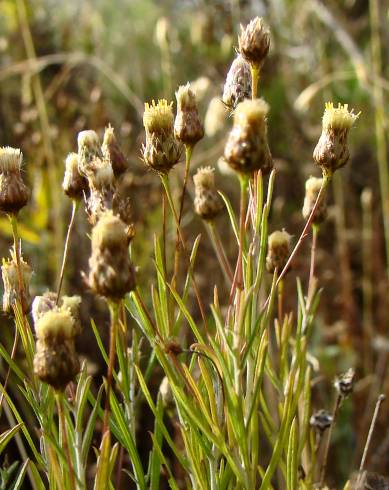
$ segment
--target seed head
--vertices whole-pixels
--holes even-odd
[[[34,324],[36,324],[41,317],[46,313],[54,309],[56,305],[57,293],[49,291],[43,294],[43,295],[35,297],[32,303],[32,313]]]
[[[69,198],[78,200],[82,198],[83,194],[88,191],[88,182],[84,176],[80,174],[79,169],[78,154],[73,152],[74,153],[69,153],[65,161],[65,171],[64,178],[62,186],[65,193]]]
[[[339,104],[337,108],[334,108],[332,101],[325,104],[322,126],[322,132],[313,154],[314,161],[321,167],[323,174],[331,174],[336,170],[344,166],[347,162],[349,158],[349,151],[347,143],[347,138],[349,131],[360,114],[354,114],[353,110],[349,111],[347,104],[343,105]]]
[[[88,279],[89,285],[96,293],[104,297],[114,300],[120,300],[124,295],[135,287],[135,281],[133,269],[129,259],[128,248],[128,243],[125,224],[117,217],[110,212],[105,212],[92,230],[92,254],[89,260],[89,264],[90,270]]]
[[[273,164],[267,138],[267,120],[266,118],[269,108],[268,104],[262,99],[246,100],[238,105],[234,114],[234,122],[233,127],[228,137],[224,152],[224,156],[228,164],[236,171],[249,174],[257,170],[261,170],[263,175],[267,174],[271,171]]]
[[[204,129],[199,117],[195,93],[191,90],[189,82],[187,84],[179,87],[176,93],[177,105],[177,113],[174,124],[174,134],[177,140],[186,145],[193,146],[204,136]]]
[[[308,219],[309,216],[315,204],[323,182],[323,178],[310,177],[305,184],[305,195],[303,207],[302,212],[304,219]],[[324,197],[319,204],[317,208],[313,220],[313,224],[319,224],[323,222],[326,218],[327,214],[327,205],[325,197]]]
[[[121,150],[118,143],[114,132],[114,128],[110,125],[105,129],[102,147],[102,152],[105,160],[110,161],[115,176],[117,179],[120,175],[128,170],[128,165],[127,160]]]
[[[91,172],[94,168],[96,159],[102,159],[103,155],[100,146],[100,141],[98,136],[96,132],[92,130],[86,130],[78,133],[78,148],[79,170],[82,175],[88,177]]]
[[[178,162],[181,154],[181,149],[173,134],[173,120],[172,103],[168,104],[166,100],[162,99],[156,104],[154,100],[151,104],[145,103],[145,109],[143,119],[146,135],[146,141],[142,148],[142,156],[146,164],[159,173],[168,173],[173,166]]]
[[[250,23],[244,28],[241,24],[241,33],[238,39],[239,45],[239,51],[245,60],[253,66],[259,68],[261,67],[268,53],[270,44],[270,33],[262,18],[257,17],[250,21]]]
[[[80,305],[81,307],[81,297],[77,295],[72,296],[63,296],[61,299],[60,307],[62,311],[68,311],[72,317],[73,323],[73,333],[75,337],[80,334],[82,329],[81,322]]]
[[[353,392],[354,384],[355,372],[353,368],[350,368],[347,372],[340,375],[335,379],[334,385],[336,389],[341,396],[345,398]]]
[[[322,433],[331,426],[331,425],[333,421],[333,417],[326,410],[322,409],[313,414],[310,419],[310,424],[314,429],[320,433]]]
[[[8,147],[0,147],[0,211],[7,213],[16,214],[26,205],[29,197],[29,192],[27,187],[24,183],[21,176],[22,154],[19,149]]]
[[[48,311],[41,316],[34,325],[37,338],[44,341],[56,343],[65,340],[74,338],[74,321],[70,311],[55,307],[53,309]]]
[[[20,299],[20,294],[18,270],[16,258],[12,256],[12,259],[6,260],[3,259],[3,263],[1,267],[4,288],[3,301],[3,311],[9,314],[13,312],[13,307],[19,299],[24,313],[29,311],[31,300],[29,288],[32,271],[28,263],[24,261],[21,256],[20,261],[23,291],[22,293],[23,297]]]
[[[212,220],[221,212],[223,205],[219,195],[215,186],[214,169],[210,167],[204,167],[199,169],[193,178],[195,186],[195,197],[194,201],[195,211],[200,217],[206,220]]]
[[[273,232],[268,238],[268,250],[266,260],[266,268],[268,272],[273,273],[277,269],[278,273],[284,268],[286,264],[290,254],[290,246],[291,236],[285,230]]]
[[[227,75],[224,87],[222,100],[225,105],[231,109],[235,109],[239,103],[246,99],[250,99],[252,92],[252,82],[251,78],[250,65],[245,61],[241,55],[238,55],[234,60]]]

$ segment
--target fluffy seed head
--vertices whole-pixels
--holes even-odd
[[[266,259],[266,267],[268,272],[273,273],[277,269],[279,273],[285,266],[289,257],[290,253],[290,248],[291,236],[285,230],[273,232],[268,238],[268,251]]]
[[[180,86],[176,93],[177,105],[177,113],[174,124],[174,134],[177,140],[187,145],[193,146],[195,144],[204,137],[204,128],[199,118],[195,93],[192,91],[189,82],[186,85]]]
[[[114,216],[112,212],[106,212],[101,217],[92,230],[92,248],[113,248],[122,246],[123,243],[126,244],[126,229],[124,224],[118,217]]]
[[[84,195],[82,194],[88,190],[88,184],[86,178],[80,174],[79,169],[78,154],[73,152],[69,153],[65,161],[65,171],[64,178],[62,186],[64,191],[66,195],[72,199],[79,199]]]
[[[110,162],[104,159],[105,160],[100,160],[94,161],[99,164],[94,168],[93,172],[89,176],[89,182],[91,186],[100,191],[104,189],[108,188],[113,184],[114,180],[114,174],[112,166]]]
[[[34,325],[35,327],[36,335],[38,339],[46,341],[51,341],[55,342],[59,339],[70,339],[74,337],[74,321],[69,310],[63,310],[56,307],[48,311],[41,316]]]
[[[113,171],[116,177],[120,176],[123,173],[128,169],[128,164],[126,159],[120,148],[115,135],[113,127],[110,125],[105,129],[102,147],[102,152],[105,160],[109,161],[111,163]]]
[[[61,305],[60,307],[62,311],[67,311],[71,314],[73,321],[73,335],[75,336],[81,333],[81,317],[80,315],[81,297],[77,295],[72,296],[63,296],[61,299]]]
[[[246,100],[240,103],[235,110],[233,127],[228,137],[224,153],[225,161],[235,170],[239,172],[250,174],[256,170],[261,170],[263,175],[267,174],[271,171],[273,164],[267,138],[267,124],[266,117],[269,108],[267,103],[260,98],[255,100]]]
[[[334,385],[339,394],[344,398],[351,394],[354,388],[355,372],[353,368],[350,368],[348,371],[338,376],[335,380]]]
[[[16,260],[13,256],[12,260],[3,260],[1,269],[4,288],[3,301],[3,311],[9,314],[13,312],[13,307],[17,300],[21,300],[21,305],[24,313],[28,312],[31,302],[29,287],[32,274],[32,268],[26,263],[21,256],[20,261],[23,291],[22,298],[20,298],[19,282],[18,269]]]
[[[327,130],[331,129],[335,130],[349,130],[353,125],[357,119],[361,113],[355,114],[353,110],[349,111],[348,108],[348,104],[341,105],[343,104],[338,103],[338,107],[334,107],[333,102],[327,102],[325,105],[325,109],[322,122],[323,126],[323,129]]]
[[[235,109],[237,105],[245,99],[250,99],[252,92],[252,82],[251,78],[250,65],[245,61],[241,55],[238,55],[234,60],[228,72],[224,86],[222,100],[225,105],[231,109]]]
[[[210,167],[204,167],[199,169],[193,178],[195,186],[195,194],[194,205],[196,214],[206,220],[212,220],[221,212],[223,205],[220,197],[215,186],[214,169]]]
[[[238,38],[239,46],[239,51],[240,53],[246,61],[255,67],[261,67],[268,53],[270,45],[270,33],[262,18],[256,17],[245,27],[241,26],[241,33]]]
[[[12,148],[13,147],[0,147],[0,173],[9,172],[20,172],[21,166],[22,164],[23,156],[20,149]]]
[[[309,216],[315,204],[316,200],[321,188],[323,182],[323,178],[310,177],[305,184],[305,195],[303,207],[302,212],[304,219],[308,219]],[[325,195],[316,210],[313,220],[313,224],[319,224],[323,222],[326,218],[327,214],[327,205]]]
[[[173,124],[174,118],[172,108],[173,102],[169,103],[164,99],[159,99],[156,104],[153,99],[151,104],[145,102],[145,108],[143,118],[143,123],[147,134],[155,134],[168,133],[173,131]]]
[[[322,409],[313,414],[310,419],[310,426],[314,428],[317,431],[321,433],[323,432],[331,426],[333,419],[333,418],[326,410]]]
[[[32,313],[34,324],[36,324],[39,319],[47,312],[54,309],[56,305],[56,301],[57,297],[56,293],[49,291],[42,295],[35,297],[32,303]]]
[[[87,178],[90,171],[93,166],[96,159],[101,159],[102,155],[99,138],[96,132],[92,130],[85,130],[78,133],[78,139],[77,137],[78,145],[79,170],[82,175],[85,175]]]

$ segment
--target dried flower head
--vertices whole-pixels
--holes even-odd
[[[98,136],[96,132],[92,130],[86,130],[78,133],[78,148],[79,170],[81,174],[87,177],[89,176],[95,165],[95,161],[99,159],[101,160],[103,157],[100,145],[100,141]]]
[[[273,232],[268,238],[268,250],[266,260],[266,268],[269,273],[274,273],[277,268],[278,273],[282,271],[286,264],[290,254],[290,246],[291,236],[285,230]]]
[[[317,432],[322,433],[331,426],[331,425],[333,421],[333,417],[326,410],[322,409],[313,414],[310,419],[310,426],[316,430]]]
[[[21,176],[22,154],[19,149],[8,147],[0,147],[0,211],[7,213],[15,214],[20,211],[20,209],[26,205],[29,197],[29,192],[27,187],[24,183]]]
[[[238,55],[234,60],[228,72],[224,86],[222,100],[225,105],[231,109],[235,109],[237,105],[245,99],[250,99],[252,92],[252,82],[250,69],[250,65],[245,61],[241,55]]]
[[[39,319],[47,312],[54,309],[56,305],[57,294],[51,291],[47,291],[42,295],[35,297],[32,303],[32,313],[34,324],[36,324]]]
[[[323,183],[323,178],[310,177],[305,184],[305,195],[303,207],[302,212],[304,219],[308,219],[312,210],[313,209]],[[324,196],[316,209],[316,211],[313,219],[313,223],[317,225],[321,223],[326,219],[327,213],[327,205],[325,196]]]
[[[39,340],[44,340],[48,342],[57,342],[61,340],[72,339],[74,336],[75,331],[74,326],[74,320],[69,310],[56,307],[46,312],[38,318],[38,319],[34,324],[36,335]]]
[[[351,394],[353,390],[354,386],[355,376],[355,372],[353,368],[350,368],[347,372],[340,375],[335,379],[334,385],[336,389],[341,396],[345,398]]]
[[[322,168],[323,174],[331,174],[336,170],[344,166],[347,162],[349,158],[349,151],[347,143],[347,138],[349,131],[360,114],[354,114],[353,110],[349,111],[347,104],[343,105],[339,104],[335,109],[332,102],[327,102],[325,108],[322,124],[322,132],[313,154],[314,161]]]
[[[120,148],[115,135],[113,127],[110,125],[105,129],[102,147],[102,152],[105,160],[109,161],[112,167],[114,174],[116,178],[128,170],[128,165],[127,160]]]
[[[81,322],[80,305],[81,307],[81,297],[77,295],[72,296],[64,296],[61,298],[60,307],[62,311],[68,311],[72,317],[73,323],[73,333],[75,337],[80,334],[82,329]]]
[[[133,225],[132,218],[132,213],[131,198],[130,198],[133,179],[131,175],[127,172],[121,176],[120,180],[116,182],[115,192],[114,192],[112,205],[114,214],[120,217],[120,218],[126,225],[131,226]]]
[[[177,105],[177,113],[174,124],[174,134],[177,140],[186,145],[191,146],[195,145],[204,135],[204,129],[199,117],[196,99],[195,95],[191,88],[189,83],[186,84],[179,87],[176,93]]]
[[[220,197],[215,186],[214,169],[210,167],[204,167],[199,169],[193,178],[195,187],[195,197],[194,202],[195,212],[202,218],[206,220],[212,220],[221,212],[223,205]]]
[[[81,199],[83,195],[88,189],[88,184],[87,180],[84,176],[80,174],[79,169],[78,154],[73,152],[69,153],[65,161],[65,170],[64,179],[62,185],[64,191],[67,196],[72,199]]]
[[[130,262],[128,251],[127,231],[124,223],[110,212],[106,212],[101,217],[92,230],[92,254],[89,260],[89,264],[90,270],[88,279],[89,285],[96,293],[106,298],[114,300],[120,300],[124,295],[135,287],[135,283],[134,272]]]
[[[13,313],[13,307],[19,298],[24,314],[29,311],[31,300],[29,288],[32,271],[30,266],[20,256],[20,263],[22,283],[22,291],[20,291],[19,284],[18,266],[15,257],[12,257],[12,259],[6,260],[3,259],[3,263],[1,267],[4,288],[3,301],[3,311],[7,313]],[[20,298],[20,293],[23,296]]]
[[[271,171],[273,164],[267,138],[267,115],[269,108],[268,104],[262,99],[246,100],[240,103],[235,110],[233,127],[228,137],[224,152],[224,156],[228,164],[236,171],[249,174],[257,170],[261,170],[263,175],[267,174]]]
[[[241,33],[238,38],[239,46],[239,51],[245,60],[253,66],[259,68],[261,67],[268,53],[270,45],[270,33],[262,18],[256,17],[245,27],[241,26]]]
[[[153,100],[151,104],[145,103],[145,109],[143,117],[143,121],[146,133],[146,141],[142,148],[142,156],[146,164],[159,173],[168,173],[173,166],[178,162],[181,154],[181,149],[174,137],[173,128],[173,122],[174,120],[172,108],[172,103],[168,104],[166,100],[162,99],[157,102],[157,105]]]

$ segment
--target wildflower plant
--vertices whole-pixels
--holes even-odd
[[[95,462],[94,489],[118,488],[123,475],[128,475],[134,488],[157,490],[167,483],[170,488],[219,489],[309,489],[324,485],[325,469],[332,428],[344,397],[353,395],[354,370],[336,379],[338,394],[334,413],[311,406],[312,357],[309,351],[320,294],[311,274],[308,281],[297,279],[296,312],[283,308],[283,281],[293,281],[291,266],[311,228],[325,218],[325,193],[333,173],[348,162],[347,134],[358,117],[344,105],[326,104],[323,120],[323,131],[314,152],[314,161],[322,168],[323,178],[307,181],[303,214],[306,222],[300,236],[294,238],[284,230],[268,233],[272,227],[270,217],[276,174],[267,136],[268,103],[257,97],[258,75],[269,51],[270,33],[262,19],[256,18],[243,28],[238,40],[239,54],[230,71],[224,93],[225,103],[234,109],[233,126],[225,142],[224,157],[240,181],[240,208],[238,214],[227,195],[217,190],[213,168],[200,168],[194,175],[194,209],[208,231],[224,278],[223,284],[214,284],[213,297],[205,299],[197,278],[197,255],[203,239],[199,235],[192,244],[184,234],[182,218],[186,187],[190,184],[191,158],[205,132],[194,92],[188,83],[177,90],[177,115],[165,98],[145,105],[143,117],[146,139],[141,151],[143,160],[162,179],[163,203],[168,204],[160,229],[155,230],[154,253],[155,276],[146,284],[135,282],[136,255],[131,248],[133,232],[128,194],[120,185],[130,167],[111,126],[106,129],[102,143],[93,129],[78,134],[78,153],[71,153],[66,160],[63,188],[73,204],[57,291],[37,296],[32,304],[33,332],[27,314],[28,286],[31,270],[21,256],[14,218],[27,201],[28,192],[20,177],[21,151],[1,148],[0,159],[0,210],[10,214],[14,232],[13,262],[3,262],[3,278],[8,288],[4,302],[9,313],[11,307],[25,356],[22,366],[15,362],[15,353],[0,349],[27,403],[19,408],[4,385],[1,402],[12,427],[0,437],[3,445],[15,436],[24,461],[19,470],[18,482],[28,478],[34,488],[82,490],[90,485],[90,460]],[[97,390],[92,389],[92,378],[77,356],[75,339],[81,331],[80,296],[61,296],[72,230],[76,223],[76,212],[83,202],[90,222],[91,251],[85,283],[95,295],[104,298],[111,314],[108,353],[94,319],[82,328],[92,328],[107,369],[106,378]],[[147,403],[153,416],[149,455],[144,457],[137,442],[146,434],[138,432],[141,408]],[[177,201],[170,188],[170,177],[185,145],[185,171],[181,195]],[[217,215],[226,214],[233,238],[234,255],[225,251],[225,233],[218,230]],[[32,435],[25,424],[33,418],[38,429]],[[320,460],[319,448],[327,433],[324,461]],[[167,230],[176,236],[175,247],[168,247]],[[14,179],[16,183],[3,186],[3,179]],[[174,223],[169,231],[168,213]],[[316,258],[311,254],[311,272]],[[162,370],[161,381],[154,375]]]

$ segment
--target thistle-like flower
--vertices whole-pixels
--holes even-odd
[[[86,130],[78,133],[78,152],[79,170],[81,174],[88,178],[91,173],[93,173],[95,166],[100,166],[99,160],[103,160],[103,155],[101,150],[99,137],[95,131],[91,130]]]
[[[78,200],[81,199],[84,193],[88,191],[88,184],[87,180],[84,176],[80,174],[79,169],[78,154],[73,152],[69,153],[65,161],[65,168],[64,179],[62,185],[63,189],[65,193],[69,198]]]
[[[102,147],[102,151],[104,159],[110,162],[115,176],[116,178],[128,170],[128,163],[126,158],[121,150],[116,138],[113,127],[110,125],[105,129]]]
[[[236,108],[237,105],[245,99],[250,99],[252,92],[252,81],[251,77],[250,66],[241,55],[238,55],[232,63],[227,75],[225,84],[224,85],[222,100],[225,105],[232,110]]]
[[[277,268],[278,273],[282,271],[286,264],[290,254],[290,246],[291,236],[285,230],[273,232],[268,238],[268,250],[266,260],[266,268],[269,273],[274,273]]]
[[[54,307],[41,315],[34,323],[37,340],[36,343],[36,352],[34,358],[34,372],[41,381],[49,384],[57,390],[63,391],[68,383],[73,379],[79,371],[80,366],[75,347],[75,337],[79,331],[79,327],[75,325],[75,321],[69,309]]]
[[[21,176],[22,154],[19,149],[8,147],[0,147],[0,211],[10,214],[16,214],[26,205],[29,197],[29,192],[27,186],[25,185]]]
[[[267,115],[269,108],[268,104],[262,99],[256,99],[254,100],[246,100],[240,103],[235,110],[233,127],[228,137],[224,152],[225,161],[235,170],[242,173],[249,174],[257,170],[261,170],[263,175],[269,174],[273,166],[272,158],[268,144],[267,135]]]
[[[181,150],[180,146],[174,137],[173,125],[174,119],[172,108],[172,103],[168,104],[166,100],[162,99],[157,102],[153,101],[151,104],[145,103],[145,109],[143,119],[146,135],[146,141],[142,148],[143,159],[148,166],[160,173],[168,173],[173,166],[178,162],[181,154]]]
[[[177,140],[186,145],[193,147],[204,135],[204,127],[199,117],[195,93],[191,89],[189,82],[188,84],[179,87],[176,93],[177,105],[177,113],[174,124],[174,135]]]
[[[270,33],[262,18],[256,17],[245,27],[241,26],[241,33],[238,40],[239,44],[239,51],[243,58],[254,67],[259,68],[261,67],[268,53],[270,45]]]
[[[327,102],[325,108],[322,124],[322,132],[313,154],[314,161],[320,166],[324,175],[331,174],[336,170],[344,166],[347,162],[349,158],[349,151],[347,143],[347,138],[349,131],[360,114],[354,114],[353,110],[349,111],[347,104],[343,105],[339,104],[335,109],[332,102]]]
[[[128,251],[128,242],[126,228],[125,224],[111,212],[107,212],[102,215],[92,231],[92,254],[89,260],[89,267],[90,269],[88,279],[89,286],[98,294],[113,301],[117,301],[123,298],[126,293],[134,289],[135,285],[135,280],[133,268],[130,262]]]
[[[315,204],[319,193],[323,183],[323,178],[310,177],[305,184],[305,195],[303,207],[302,212],[304,219],[308,219],[313,208]],[[321,223],[326,219],[327,213],[327,205],[325,196],[324,196],[316,209],[316,211],[313,219],[313,223],[317,225]]]
[[[56,305],[57,296],[56,292],[48,291],[43,294],[35,297],[32,303],[32,315],[34,324],[46,313],[54,309]]]
[[[323,409],[320,409],[320,410],[316,412],[311,416],[310,421],[310,426],[316,430],[317,432],[322,433],[332,425],[333,419],[332,415],[328,414],[330,413]]]
[[[221,212],[223,205],[220,197],[215,186],[214,170],[210,167],[199,168],[193,178],[195,187],[195,194],[194,205],[196,214],[205,220],[212,220]]]
[[[3,311],[9,314],[13,312],[13,307],[19,299],[22,307],[23,313],[27,313],[29,311],[31,300],[29,288],[32,271],[30,266],[20,256],[20,264],[22,283],[22,291],[20,291],[19,284],[18,268],[15,256],[8,260],[3,259],[3,263],[1,267],[4,288],[3,301]],[[20,293],[22,294],[22,298],[20,298]]]
[[[338,376],[334,381],[334,385],[339,394],[344,398],[348,396],[353,392],[355,377],[355,372],[353,368],[350,368],[348,371]]]

